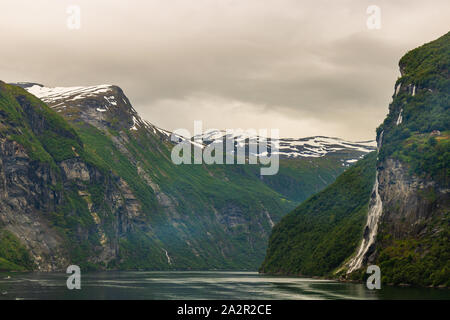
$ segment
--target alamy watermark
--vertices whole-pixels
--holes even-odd
[[[71,30],[79,30],[81,27],[81,9],[79,5],[70,5],[66,8],[66,12],[68,16],[67,19],[66,24],[68,29]]]
[[[278,173],[279,167],[279,129],[273,129],[270,130],[264,129],[257,130],[253,129],[241,130],[243,129],[227,129],[224,135],[215,139],[208,145],[203,144],[203,126],[202,121],[194,121],[194,136],[188,129],[178,129],[173,132],[171,136],[171,141],[177,143],[172,150],[171,157],[173,163],[177,165],[184,164],[228,164],[226,165],[239,164],[262,165],[260,172],[261,176],[268,175],[274,175]]]
[[[377,30],[381,29],[381,9],[379,6],[375,5],[371,5],[367,8],[366,12],[369,16],[366,21],[367,28],[371,30]]]
[[[66,282],[67,288],[70,290],[76,289],[79,290],[81,289],[81,270],[79,266],[75,265],[71,265],[67,268],[66,272],[67,274],[71,274],[68,278]]]
[[[367,269],[367,274],[371,274],[368,278],[366,282],[366,285],[369,290],[380,289],[381,289],[381,271],[378,265],[369,265]]]

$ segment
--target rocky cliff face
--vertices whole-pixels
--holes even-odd
[[[274,227],[270,240],[266,258],[261,268],[262,272],[336,277],[363,280],[367,265],[374,264],[380,266],[383,283],[420,285],[425,286],[450,286],[450,174],[448,166],[450,162],[450,75],[450,32],[441,38],[409,52],[400,61],[401,78],[397,80],[393,100],[389,107],[389,113],[383,124],[377,129],[378,154],[371,164],[365,158],[345,172],[329,187],[306,201]]]
[[[395,159],[387,159],[381,166],[379,170],[380,194],[384,207],[384,213],[381,220],[383,226],[383,230],[397,239],[403,237],[416,237],[426,232],[426,226],[429,225],[432,219],[442,218],[449,206],[449,189],[438,184],[435,181],[421,178],[410,174],[407,166],[401,162]]]
[[[1,194],[0,203],[1,207],[0,224],[7,230],[19,238],[22,243],[29,249],[38,271],[51,271],[65,268],[71,260],[70,246],[65,241],[82,242],[90,237],[98,237],[99,242],[94,242],[92,249],[97,255],[87,258],[87,262],[96,263],[107,263],[117,257],[120,235],[124,235],[140,219],[139,207],[126,182],[118,177],[112,176],[106,177],[96,168],[78,159],[72,159],[60,162],[57,168],[53,168],[48,165],[37,163],[30,158],[22,146],[13,141],[8,141],[1,139],[0,144],[1,155],[0,160]],[[65,205],[71,200],[66,193],[76,193],[75,197],[85,200],[90,217],[87,217],[89,228],[85,229],[75,221],[73,238],[67,238],[65,233],[61,233],[55,228],[58,211],[63,210]],[[96,207],[92,202],[89,187],[98,184],[105,188],[105,201],[108,205],[108,210]],[[111,218],[116,219],[117,223],[107,226],[107,222],[99,217],[107,214]],[[104,230],[108,227],[113,227],[114,237],[107,237]],[[61,183],[61,189],[54,188]]]
[[[124,234],[130,226],[140,219],[139,207],[126,182],[118,176],[103,172],[84,157],[79,155],[86,151],[79,145],[76,134],[57,117],[46,106],[31,97],[25,92],[2,83],[0,89],[2,96],[0,152],[0,225],[17,238],[28,249],[37,270],[48,271],[65,268],[74,258],[72,247],[89,242],[92,246],[88,249],[79,251],[81,255],[86,254],[86,263],[107,263],[117,257],[120,234]],[[73,142],[57,152],[73,152],[68,160],[56,161],[52,151],[44,149],[46,138],[53,133],[71,138],[62,143]],[[92,200],[91,188],[100,185],[103,189],[106,208],[101,208]],[[117,236],[106,236],[107,229]],[[108,223],[109,218],[120,223]],[[19,137],[27,137],[28,141],[23,141]],[[16,137],[21,143],[11,139]],[[62,141],[52,141],[55,145]]]
[[[362,265],[379,264],[386,283],[404,283],[424,285],[449,285],[450,275],[449,231],[450,197],[448,164],[449,159],[449,100],[450,83],[449,79],[450,51],[450,33],[441,38],[425,45],[410,52],[401,59],[400,64],[401,78],[397,81],[393,98],[387,118],[378,130],[379,146],[379,160],[377,165],[378,191],[382,206],[382,212],[377,225],[376,241],[366,250]]]
[[[34,163],[27,154],[23,147],[16,142],[0,138],[0,203],[1,209],[0,224],[15,235],[19,235],[20,239],[29,250],[38,270],[49,271],[56,267],[67,264],[67,253],[61,246],[62,238],[38,212],[42,207],[51,210],[56,207],[61,200],[61,194],[48,188],[57,179],[48,165],[41,165]]]

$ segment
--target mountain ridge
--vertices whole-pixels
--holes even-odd
[[[334,137],[318,136],[298,138],[282,138],[278,139],[280,147],[279,152],[280,156],[285,158],[296,157],[322,157],[331,152],[337,152],[346,148],[367,153],[375,150],[376,144],[376,140],[358,141],[354,142]],[[91,97],[94,97],[100,93],[105,92],[114,91],[114,88],[121,90],[118,86],[106,84],[85,87],[81,86],[73,87],[47,87],[41,84],[23,82],[21,83],[11,83],[22,87],[48,104],[59,112],[66,107],[63,102]],[[191,140],[196,141],[201,140],[205,146],[210,144],[221,138],[226,139],[229,137],[226,130],[214,130],[210,129],[201,134],[193,136]],[[131,129],[135,130],[135,121],[142,125],[146,125],[168,137],[173,133],[153,125],[139,117],[133,119],[133,125]],[[232,137],[238,141],[248,140],[257,143],[265,137],[253,136],[243,133],[241,134],[233,134]],[[102,108],[97,108],[96,112],[106,112],[110,107],[118,106],[113,95],[108,97],[105,95],[105,102]],[[133,115],[137,116],[137,112],[132,107]]]

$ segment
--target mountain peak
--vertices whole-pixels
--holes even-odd
[[[43,101],[57,112],[76,122],[80,120],[91,124],[97,127],[109,127],[118,130],[128,129],[135,130],[138,124],[143,122],[120,87],[114,85],[106,84],[90,86],[56,87],[49,87],[35,83],[21,83],[15,84],[24,88],[29,92]]]
[[[99,94],[103,94],[113,90],[115,86],[107,84],[92,86],[59,87],[46,87],[42,85],[38,84],[33,84],[25,84],[25,89],[32,94],[36,96],[45,102],[50,103],[55,101],[64,99],[67,100],[73,99],[74,100],[91,97],[95,96]]]

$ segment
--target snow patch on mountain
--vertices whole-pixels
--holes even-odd
[[[230,130],[232,131],[210,129],[192,138],[188,137],[174,136],[180,141],[189,141],[197,147],[203,148],[212,143],[224,143],[228,140],[234,140],[235,146],[244,147],[255,156],[262,156],[270,154],[277,154],[283,158],[320,158],[332,153],[353,151],[359,153],[343,162],[343,166],[347,166],[357,161],[355,158],[375,150],[377,145],[375,141],[364,141],[354,142],[332,137],[319,136],[295,139],[295,138],[267,139],[267,137],[259,136],[256,131],[248,130]],[[131,105],[122,97],[114,97],[113,92],[113,86],[108,84],[83,87],[59,87],[51,88],[35,83],[20,83],[19,85],[48,104],[57,111],[61,108],[65,108],[65,104],[79,100],[91,98],[100,99],[106,102],[93,110],[101,114],[118,107],[118,98],[129,107],[130,123],[129,131],[137,131],[141,128],[145,128],[150,132],[157,134],[164,139],[171,140],[172,132],[160,128],[142,119]],[[267,150],[257,148],[262,144],[267,144]],[[272,140],[276,148],[272,150]]]
[[[107,84],[95,86],[81,87],[56,87],[52,88],[43,86],[41,85],[35,84],[25,89],[29,92],[42,100],[47,103],[54,102],[60,100],[66,100],[71,101],[83,99],[92,96],[98,96],[99,94],[106,93],[111,90],[111,85],[107,85]],[[115,97],[104,97],[110,103],[109,99],[113,99]],[[112,100],[111,104],[116,103]]]
[[[272,150],[271,154],[278,154],[283,157],[288,158],[309,157],[314,158],[323,157],[328,154],[351,150],[363,153],[367,153],[376,150],[376,140],[353,142],[344,140],[339,138],[320,136],[315,137],[299,138],[300,139],[290,138],[272,139],[275,145],[278,145],[278,150]],[[203,134],[193,137],[197,141],[202,140],[204,144],[208,145],[222,139],[224,143],[228,140],[234,139],[239,146],[263,143],[267,143],[270,150],[270,139],[256,135],[253,135],[248,132],[237,132],[230,133],[224,130],[207,130]],[[356,162],[358,159],[345,160],[348,164]],[[265,154],[255,154],[260,156]]]

